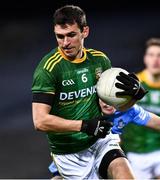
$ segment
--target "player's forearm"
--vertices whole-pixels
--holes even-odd
[[[148,122],[146,126],[157,130],[160,130],[160,117],[152,113],[150,113],[151,118]]]
[[[45,104],[35,103],[33,103],[32,114],[33,112],[33,119],[34,125],[37,130],[45,131],[62,132],[67,132],[80,131],[82,122],[81,120],[69,120],[53,115],[49,114],[50,110],[50,106]]]
[[[41,119],[40,121],[37,129],[39,130],[46,131],[63,132],[80,131],[81,127],[81,125],[82,121],[72,120],[70,120],[64,119],[54,115],[47,115],[45,116],[44,116],[43,120]]]

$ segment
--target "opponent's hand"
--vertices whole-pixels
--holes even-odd
[[[138,100],[142,99],[144,96],[148,91],[145,90],[142,86],[139,80],[135,74],[133,73],[128,74],[128,75],[122,72],[120,72],[118,76],[115,78],[120,82],[118,82],[114,85],[118,88],[124,90],[121,92],[117,92],[116,95],[118,97],[124,96],[129,95],[127,96],[132,96],[133,99]]]
[[[81,131],[87,133],[89,135],[95,136],[99,138],[105,138],[106,135],[110,133],[112,125],[113,125],[112,122],[109,121],[109,116],[101,116],[101,117],[85,121],[83,120],[82,122]]]

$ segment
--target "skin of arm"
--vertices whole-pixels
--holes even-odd
[[[154,114],[150,112],[149,115],[150,113],[151,118],[146,125],[147,127],[152,128],[156,130],[160,130],[160,117],[155,114]]]
[[[63,118],[53,115],[49,114],[50,110],[51,110],[51,106],[46,104],[40,103],[32,103],[32,112],[34,125],[36,130],[45,131],[45,132],[49,131],[58,132],[69,132],[80,131],[82,123],[82,120],[67,120]]]

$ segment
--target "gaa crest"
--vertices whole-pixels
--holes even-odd
[[[102,68],[100,67],[95,69],[96,79],[98,80],[100,77],[102,73]]]

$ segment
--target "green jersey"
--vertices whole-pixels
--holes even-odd
[[[132,152],[143,153],[150,152],[155,150],[160,149],[160,134],[158,131],[154,130],[151,129],[144,126],[139,126],[131,124],[132,125],[128,125],[124,130],[123,136],[122,137],[123,147],[125,151]],[[160,82],[155,84],[151,82],[147,79],[146,71],[145,70],[138,74],[138,76],[139,78],[142,83],[143,87],[149,91],[142,100],[139,101],[138,104],[145,109],[158,115],[160,115]]]
[[[79,120],[88,120],[96,117],[100,115],[100,108],[98,102],[98,98],[96,94],[96,84],[99,77],[102,72],[107,69],[111,67],[110,61],[104,53],[91,49],[83,49],[83,57],[80,59],[76,59],[73,61],[68,60],[59,47],[53,50],[43,58],[38,66],[35,71],[33,79],[32,92],[35,93],[54,93],[55,95],[54,102],[52,106],[50,114],[62,117],[66,119]],[[63,133],[47,132],[48,141],[52,152],[56,154],[61,154],[72,153],[80,151],[87,148],[93,144],[97,140],[90,136],[85,133],[79,132],[67,132]]]

